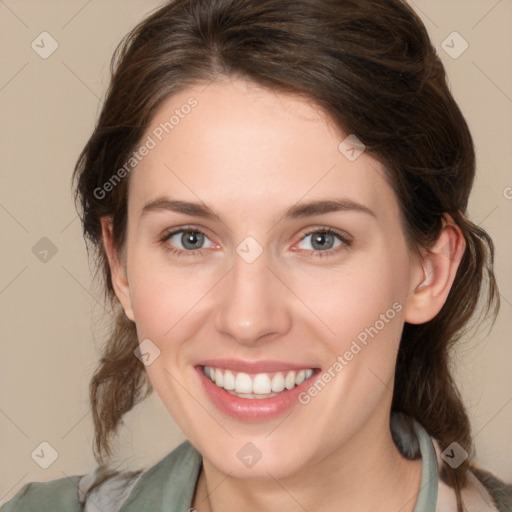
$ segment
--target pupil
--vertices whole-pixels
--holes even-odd
[[[196,244],[200,244],[198,245],[201,246],[203,240],[203,236],[201,233],[195,232],[187,232],[182,235],[182,243],[185,248],[190,249],[197,249]]]

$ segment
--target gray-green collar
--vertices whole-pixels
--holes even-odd
[[[438,479],[437,460],[436,455],[432,441],[430,437],[423,427],[418,422],[413,421],[414,428],[419,444],[422,461],[422,475],[419,492],[414,510],[414,512],[435,512],[437,502],[438,490]]]

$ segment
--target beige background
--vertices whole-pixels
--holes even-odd
[[[0,301],[2,329],[0,388],[0,505],[27,482],[48,480],[90,471],[95,467],[91,450],[92,425],[87,388],[107,322],[97,290],[92,285],[84,244],[71,196],[70,177],[75,160],[91,132],[108,79],[110,57],[118,41],[142,16],[161,2],[116,0],[57,1],[0,0],[1,42],[0,82],[2,187],[0,193],[0,220],[2,228],[2,250],[0,277]],[[478,178],[470,205],[471,218],[491,233],[497,245],[497,271],[503,302],[500,316],[491,334],[484,330],[460,346],[454,363],[472,419],[479,463],[512,482],[512,352],[510,348],[512,307],[512,241],[510,225],[512,212],[512,122],[512,0],[416,0],[412,3],[423,19],[446,66],[453,92],[471,126],[478,154]],[[120,458],[135,466],[153,464],[184,438],[154,395],[128,415],[122,436]],[[44,60],[30,46],[42,31],[50,33],[60,46],[51,56]],[[30,455],[45,440],[58,452],[58,457],[48,469],[40,468]],[[467,50],[455,60],[440,45],[455,30],[470,44]],[[44,264],[31,250],[43,236],[50,239],[58,251]]]

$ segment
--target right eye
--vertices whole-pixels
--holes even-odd
[[[205,242],[209,242],[210,246],[205,248],[212,248],[215,246],[202,231],[195,229],[182,229],[172,231],[164,235],[160,240],[161,243],[167,251],[179,255],[187,256],[197,255],[204,247]]]

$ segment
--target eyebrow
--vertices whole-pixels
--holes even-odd
[[[204,204],[178,200],[174,200],[164,197],[159,197],[146,203],[142,209],[141,213],[141,217],[146,214],[152,212],[170,211],[187,215],[210,219],[221,220],[219,215]]]
[[[376,214],[369,208],[352,200],[342,198],[340,199],[333,199],[312,201],[305,203],[296,204],[287,209],[284,214],[280,217],[279,221],[303,218],[318,215],[335,212],[346,211],[353,211],[366,214],[371,216],[377,218]],[[206,205],[199,203],[178,200],[174,200],[164,197],[159,197],[146,203],[142,208],[141,217],[146,214],[151,212],[170,211],[187,215],[220,221],[222,221],[219,215]]]

